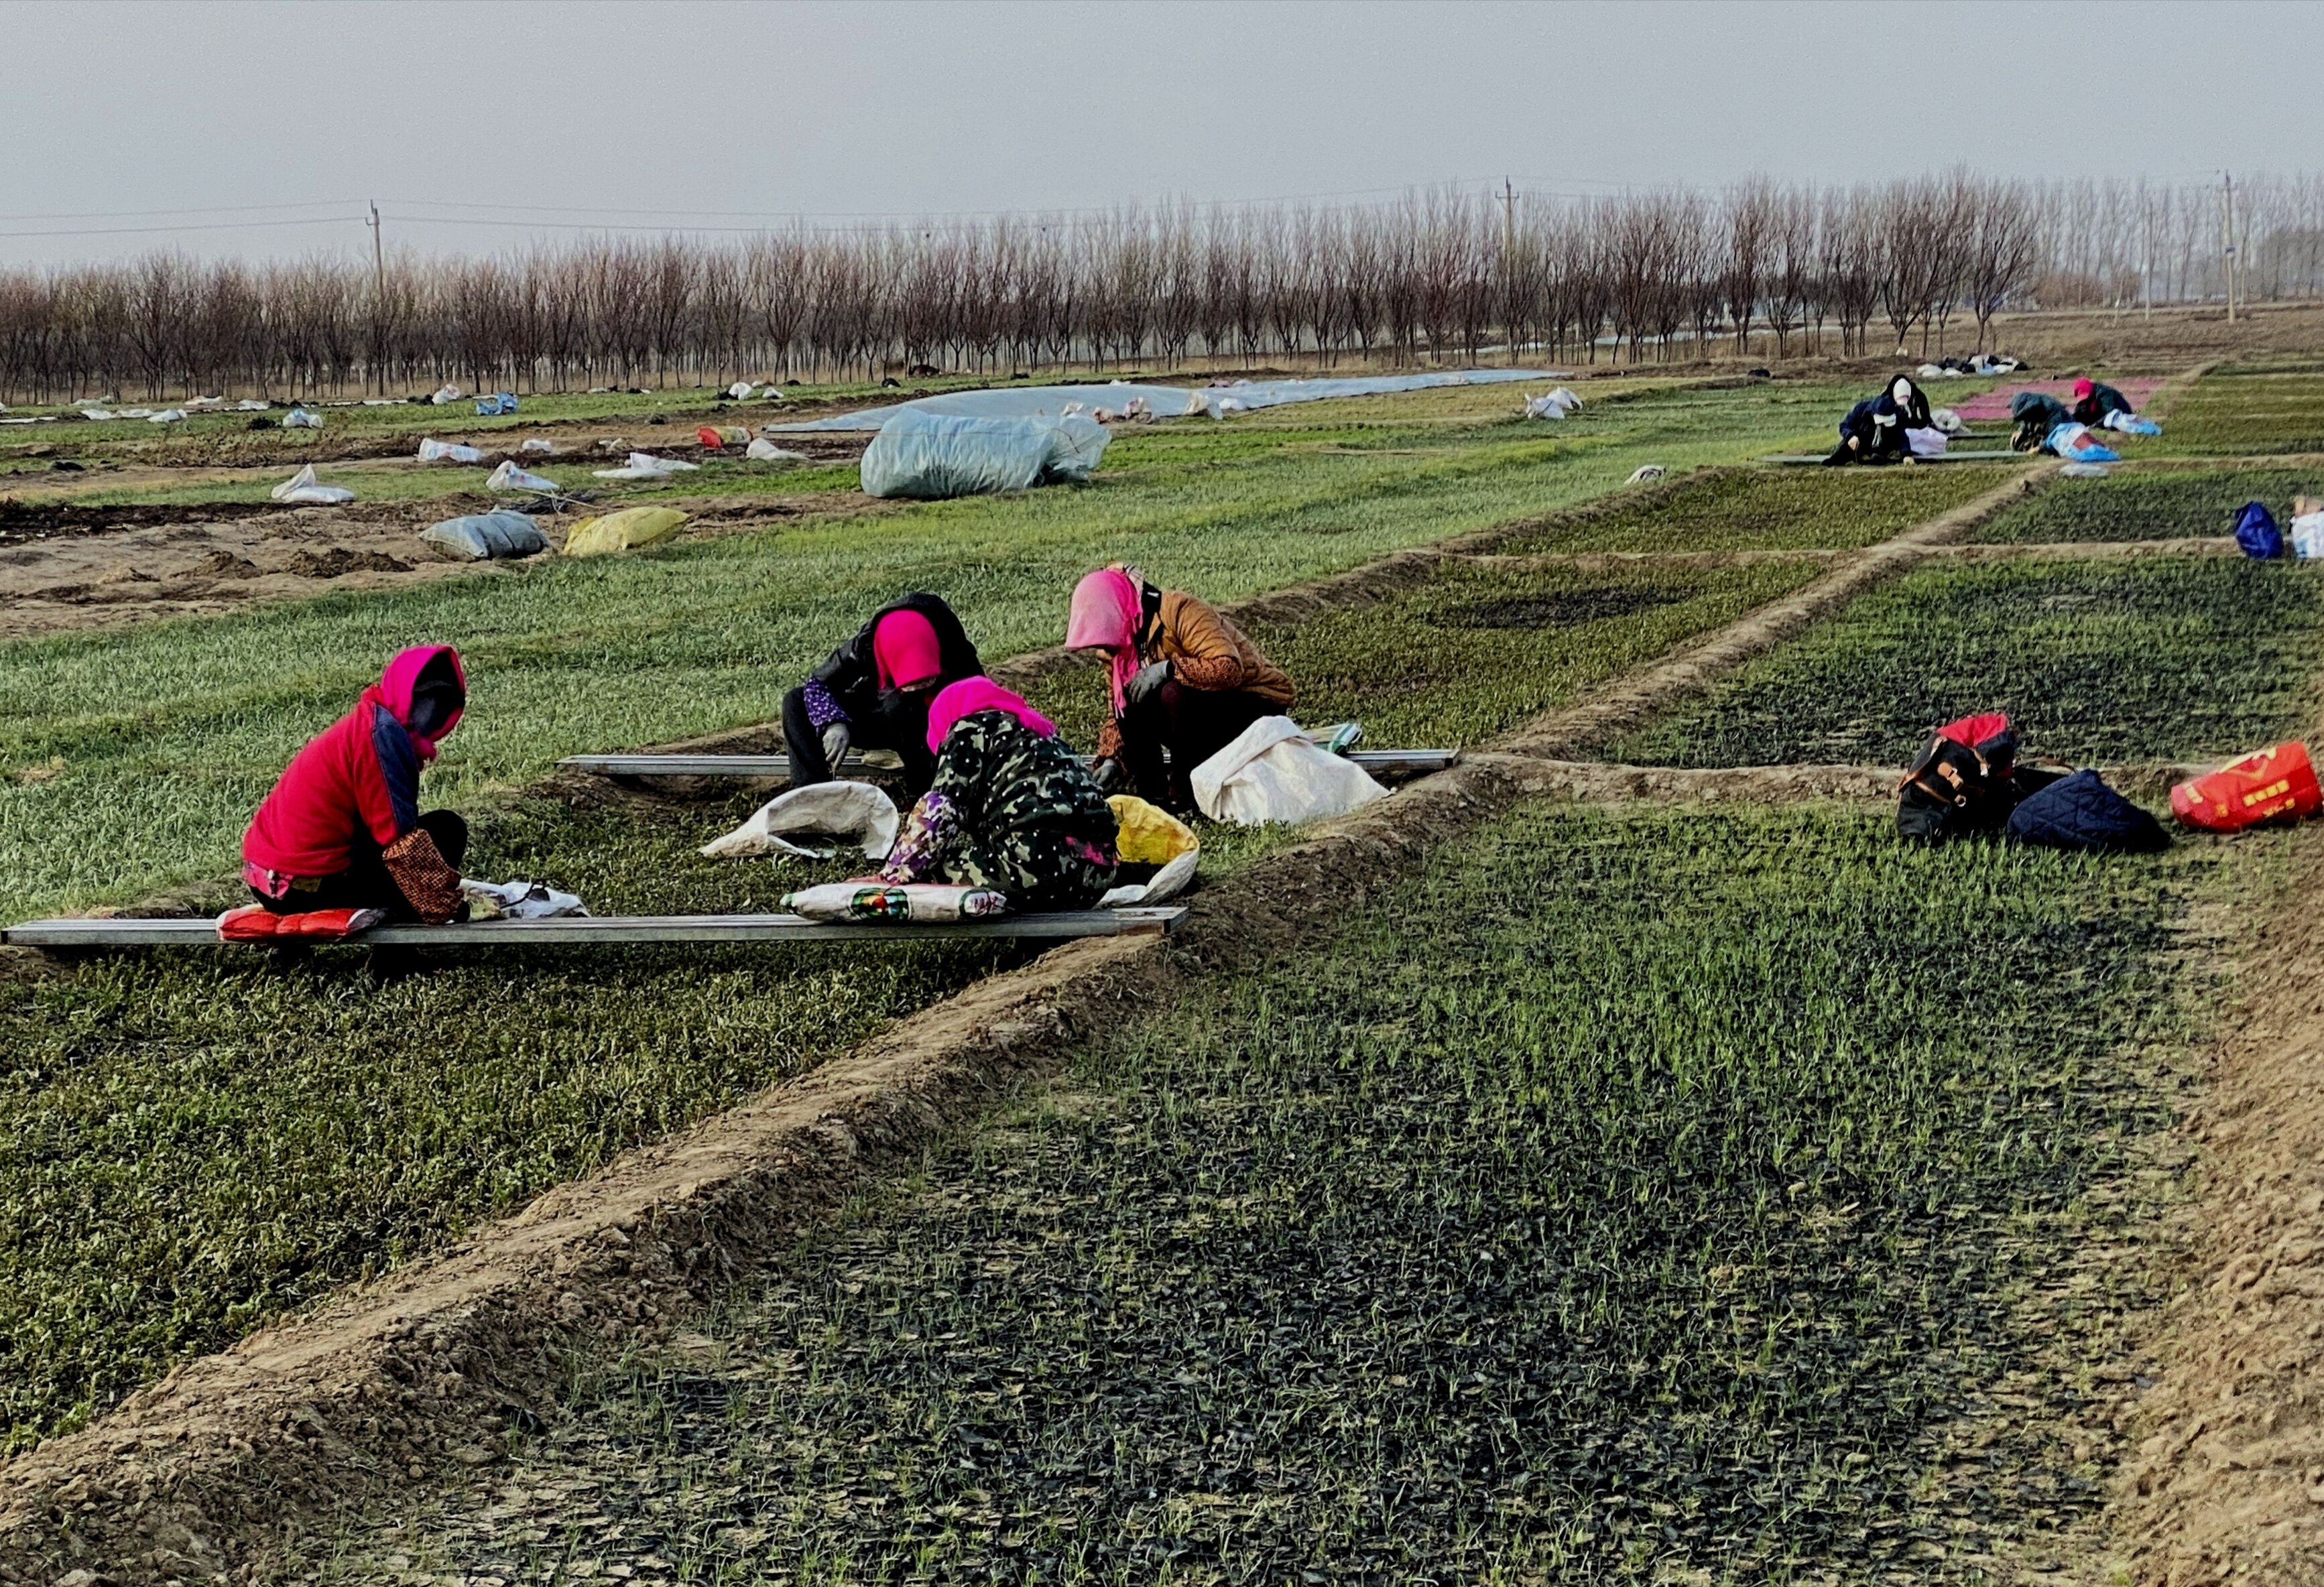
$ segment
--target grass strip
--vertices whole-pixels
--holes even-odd
[[[2007,466],[1970,466],[1962,467],[1816,471],[1762,468],[1728,472],[1685,483],[1656,500],[1628,505],[1618,499],[1600,511],[1586,512],[1495,548],[1510,553],[1655,550],[1713,551],[1754,549],[1859,549],[1961,505],[2002,483]]]
[[[1647,764],[1704,766],[1831,762],[1904,765],[1933,725],[1974,710],[2008,711],[2027,752],[2085,764],[2220,759],[2305,730],[2318,705],[2314,680],[2324,657],[2324,579],[2307,567],[2223,559],[2159,561],[2021,561],[1925,566],[1853,603],[1840,616],[1774,650],[1651,724],[1606,745],[1606,758]]]
[[[2171,928],[2225,846],[2109,863],[1975,844],[1933,852],[1898,845],[1879,817],[1832,810],[1584,813],[1566,807],[1511,817],[1294,964],[1199,991],[1157,1029],[1089,1057],[1069,1086],[936,1156],[678,1346],[605,1363],[502,1481],[380,1535],[346,1538],[316,1581],[383,1581],[402,1568],[538,1583],[621,1563],[637,1582],[1462,1580],[1466,1581],[1987,1580],[1992,1564],[2098,1513],[2115,1443],[2066,1447],[2061,1424],[2104,1425],[2116,1390],[2078,1369],[2116,1354],[2123,1311],[2152,1303],[2137,1244],[2172,1185],[2148,1167],[2204,983]]]
[[[2091,541],[2133,541],[2231,535],[2236,513],[2245,503],[2256,500],[2266,504],[2281,523],[2288,524],[2295,494],[2324,494],[2324,469],[2240,468],[2232,470],[2123,474],[2102,479],[2060,479],[2034,496],[1996,513],[1969,537],[1973,543],[2001,544]]]

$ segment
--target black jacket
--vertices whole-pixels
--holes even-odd
[[[1876,420],[1894,416],[1897,421],[1894,426],[1881,426],[1894,430],[1901,439],[1902,430],[1932,428],[1931,410],[1927,398],[1916,384],[1906,379],[1910,396],[1901,404],[1893,394],[1893,381],[1873,402],[1873,412]]]
[[[872,635],[881,619],[896,611],[910,610],[927,619],[938,639],[942,685],[984,673],[978,653],[950,606],[938,595],[913,592],[881,609],[810,674],[853,722],[870,718],[881,698]]]

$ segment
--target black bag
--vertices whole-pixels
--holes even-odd
[[[2170,846],[2170,836],[2152,815],[2105,784],[2095,770],[2083,768],[2024,798],[2009,817],[2006,830],[2012,839],[2038,846],[2092,853],[2155,853]]]
[[[2015,807],[2020,792],[2015,779],[2015,740],[2006,729],[1972,747],[1934,732],[1899,784],[1898,833],[1907,839],[1935,843],[2002,830]]]

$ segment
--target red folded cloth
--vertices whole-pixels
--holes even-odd
[[[231,942],[258,942],[289,940],[339,940],[367,930],[385,919],[385,911],[375,909],[341,909],[278,914],[254,904],[226,911],[217,923],[220,939]]]

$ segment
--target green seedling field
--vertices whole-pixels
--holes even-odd
[[[2128,456],[2240,457],[2275,454],[2324,454],[2324,373],[2314,368],[2269,373],[2248,372],[2230,366],[2202,377],[2171,406],[2163,421],[2162,437],[2130,440]]]
[[[1996,487],[2015,472],[2008,465],[1960,467],[1858,470],[1747,469],[1713,475],[1628,505],[1617,499],[1494,548],[1506,552],[1707,551],[1860,548],[1951,510]]]
[[[2220,760],[2308,730],[2317,705],[2316,676],[2324,660],[2324,583],[2311,568],[2283,563],[2178,559],[2134,562],[2021,561],[1965,566],[1930,565],[1853,603],[1842,614],[1746,666],[1664,718],[1607,746],[1611,760],[1694,766],[1843,762],[1904,765],[1934,725],[1978,710],[2006,710],[2015,720],[2023,753],[2085,764]]]
[[[1278,421],[1263,447],[1240,424],[1155,428],[1124,438],[1093,485],[905,507],[892,513],[674,543],[665,549],[382,592],[346,592],[238,614],[0,646],[0,919],[119,900],[231,870],[240,828],[289,754],[351,703],[397,647],[424,641],[456,643],[470,665],[473,706],[431,780],[431,798],[467,807],[533,780],[562,754],[636,747],[775,718],[781,693],[882,602],[918,587],[951,598],[991,660],[1060,641],[1071,585],[1090,566],[1128,558],[1157,579],[1224,602],[1350,568],[1387,551],[1543,514],[1612,488],[1645,460],[1681,466],[1734,458],[1798,423],[1808,397],[1683,389],[1601,406],[1585,427],[1460,420],[1437,439],[1366,447],[1344,446],[1350,420],[1319,411],[1307,429]]]
[[[932,945],[868,953],[830,949],[496,952],[374,978],[360,948],[324,949],[295,960],[242,951],[179,950],[91,961],[68,978],[0,981],[0,1448],[77,1423],[184,1356],[223,1346],[262,1319],[456,1237],[459,1230],[761,1089],[1007,962],[1006,948]],[[659,824],[632,809],[521,806],[482,830],[468,869],[480,876],[553,876],[604,913],[774,910],[783,890],[859,872],[864,864],[704,861],[693,849],[748,811],[749,800],[720,802]]]
[[[2282,525],[2289,526],[2292,499],[2299,494],[2324,495],[2324,466],[2314,469],[2252,468],[2181,472],[2126,473],[2102,479],[2060,479],[2024,503],[2015,503],[1987,520],[1969,538],[1978,544],[2147,540],[2231,535],[2237,512],[2247,501],[2262,501]]]
[[[1674,810],[1618,817],[1564,809],[1510,817],[1289,965],[1207,989],[1143,1038],[1103,1044],[1061,1088],[931,1158],[675,1347],[597,1364],[564,1415],[476,1491],[341,1547],[317,1582],[494,1578],[530,1587],[625,1564],[641,1580],[693,1582],[1989,1581],[1992,1563],[2054,1545],[2105,1503],[2108,1436],[2070,1449],[2056,1429],[2105,1427],[2126,1390],[2072,1369],[2119,1354],[2122,1311],[2153,1301],[2144,1243],[2175,1185],[2152,1172],[2205,985],[2171,928],[2230,851],[2100,863],[1979,844],[1908,850],[1871,813]]]

